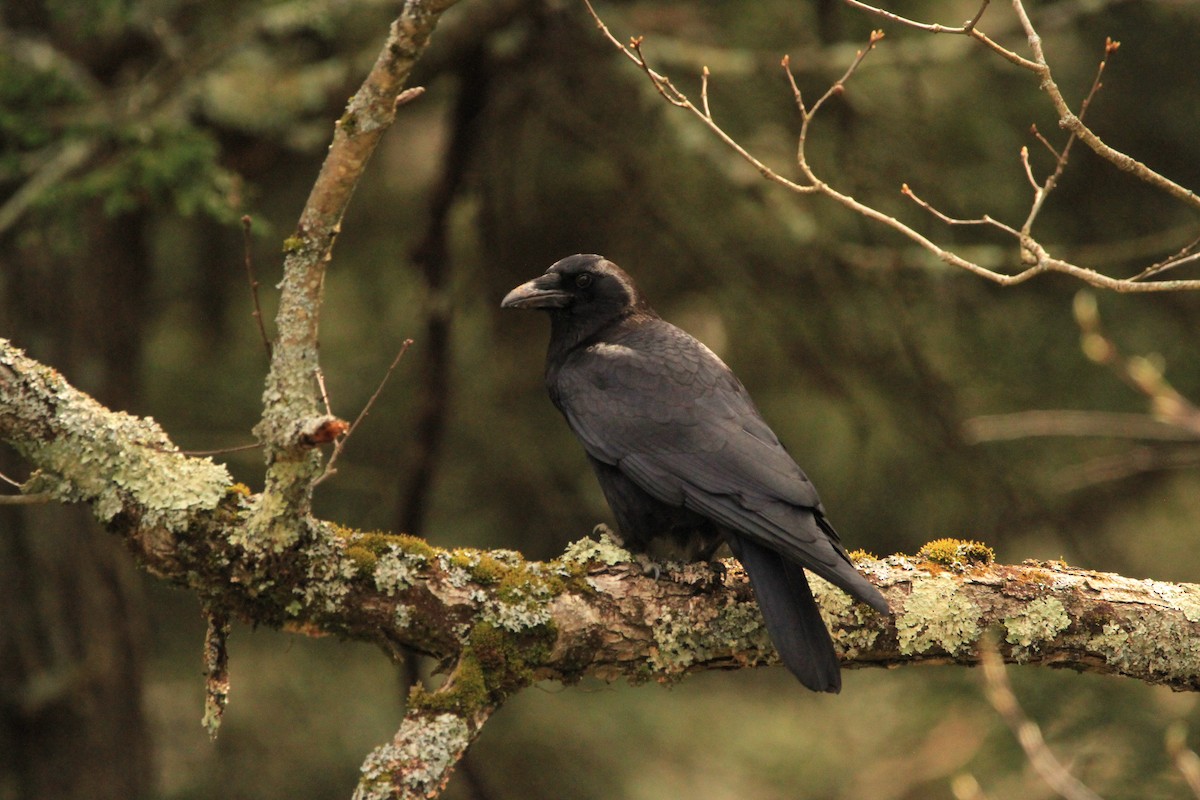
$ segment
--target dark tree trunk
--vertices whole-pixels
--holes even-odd
[[[153,782],[151,751],[142,702],[146,620],[134,567],[118,541],[99,528],[85,509],[50,505],[39,507],[0,507],[0,799],[140,798],[149,795]],[[9,241],[0,253],[5,281],[3,300],[4,335],[68,374],[104,402],[126,409],[136,404],[149,268],[141,215],[108,218],[97,209],[84,213],[78,230],[50,225],[30,226],[18,247]],[[19,460],[0,453],[0,471],[21,479]]]

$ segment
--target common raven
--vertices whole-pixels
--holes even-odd
[[[639,552],[661,553],[665,544],[688,559],[709,559],[724,541],[746,569],[772,639],[784,664],[811,690],[838,693],[841,685],[839,662],[802,568],[807,568],[882,613],[889,613],[888,601],[854,567],[824,511],[815,488],[769,428],[741,383],[715,354],[692,336],[657,316],[626,273],[601,256],[577,254],[558,261],[542,275],[510,291],[500,306],[548,311],[552,325],[544,379],[551,398],[582,443],[615,518],[626,548]]]

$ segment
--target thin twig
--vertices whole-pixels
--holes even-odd
[[[255,450],[263,446],[256,442],[238,446],[208,450],[186,450],[178,451],[182,454],[191,457],[203,457]]]
[[[1194,208],[1200,209],[1200,195],[1172,181],[1133,158],[1107,145],[1071,110],[1054,79],[1043,50],[1041,37],[1034,26],[1021,0],[1011,0],[1034,57],[1027,67],[1039,77],[1039,85],[1047,93],[1058,116],[1060,126],[1074,134],[1098,155],[1118,168],[1159,189]]]
[[[0,505],[33,505],[49,503],[54,499],[53,495],[46,493],[39,493],[35,494],[0,495]],[[8,484],[18,489],[23,488],[21,483],[0,472],[0,481]]]
[[[809,109],[799,100],[799,90],[788,68],[789,78],[802,118],[797,147],[797,161],[804,183],[787,179],[755,157],[718,125],[703,107],[695,105],[665,77],[650,68],[642,51],[642,39],[634,37],[628,46],[616,39],[588,0],[584,1],[597,27],[605,38],[649,78],[657,93],[673,106],[683,108],[695,115],[715,135],[739,156],[752,165],[764,178],[801,194],[819,193],[857,214],[888,227],[917,244],[943,262],[1003,286],[1014,286],[1046,272],[1060,272],[1096,287],[1127,293],[1156,292],[1200,289],[1200,280],[1181,280],[1145,281],[1116,278],[1052,257],[1046,249],[1029,235],[986,216],[980,221],[960,224],[989,224],[1017,237],[1022,269],[1014,273],[1006,273],[987,268],[939,245],[900,220],[839,191],[819,178],[807,161],[805,150],[809,128],[816,112],[825,100],[841,92],[846,82],[883,34],[879,31],[873,32],[866,50],[859,51],[847,72]],[[988,40],[975,26],[968,34],[1014,62],[1045,77],[1049,74],[1041,63],[1028,61]],[[887,13],[853,0],[845,0],[853,5],[889,18]],[[941,26],[940,32],[961,32]],[[785,57],[783,67],[789,68]],[[1063,125],[1074,132],[1070,124]]]
[[[802,115],[807,115],[807,110],[803,101],[802,94],[795,77],[790,68],[790,56],[785,54],[781,60],[781,65],[787,77],[790,86],[793,92],[794,98],[798,109]]]
[[[1015,440],[1038,437],[1089,437],[1159,441],[1200,441],[1200,431],[1138,413],[1065,410],[1038,410],[980,416],[969,419],[963,424],[965,438],[972,443]]]
[[[1020,232],[1001,222],[987,215],[977,218],[964,219],[951,217],[945,214],[920,197],[905,183],[901,188],[901,193],[912,200],[916,204],[946,224],[957,226],[986,225],[994,227],[1020,239]]]
[[[320,393],[321,399],[327,415],[334,416],[329,397],[323,372],[319,365],[315,371],[315,377]]]
[[[409,348],[413,343],[413,339],[405,339],[398,353],[391,363],[376,389],[362,409],[346,433],[337,440],[334,450],[321,475],[313,481],[312,487],[318,485],[336,473],[334,465],[344,448],[345,444],[368,414],[370,410],[380,395],[389,378]]]
[[[687,109],[701,119],[718,138],[754,167],[766,178],[799,193],[809,193],[817,191],[817,187],[800,184],[789,180],[773,170],[750,153],[715,123],[712,119],[705,116],[702,110],[694,105],[663,76],[652,70],[631,46],[627,46],[618,41],[599,16],[588,0],[583,0],[602,35],[627,58],[646,74],[660,95],[673,105]]]
[[[1182,265],[1200,260],[1200,253],[1193,252],[1200,244],[1200,236],[1186,245],[1175,254],[1146,268],[1143,272],[1135,276],[1130,280],[1143,280]]]
[[[1166,378],[1161,367],[1154,359],[1143,356],[1126,356],[1103,330],[1095,297],[1082,290],[1076,296],[1073,305],[1073,313],[1081,335],[1081,348],[1085,356],[1095,363],[1107,366],[1124,382],[1147,398],[1154,418],[1163,420],[1185,430],[1190,430],[1200,435],[1200,408],[1176,390]]]
[[[248,215],[244,215],[241,220],[243,230],[244,262],[254,307],[253,316],[257,323],[267,356],[271,358],[272,350],[270,341],[265,328],[265,324],[259,300],[259,283],[256,278],[253,266],[252,251],[252,239],[251,234],[252,218]]]
[[[1163,447],[1139,446],[1119,454],[1092,459],[1063,470],[1049,484],[1053,491],[1063,493],[1075,492],[1088,487],[1108,483],[1113,483],[1137,475],[1175,470],[1193,470],[1200,465],[1200,450],[1193,446],[1167,448]]]
[[[1033,174],[1031,164],[1029,158],[1029,152],[1028,147],[1022,146],[1020,150],[1020,157],[1024,171],[1028,181],[1035,192],[1040,191],[1040,187]]]
[[[1043,144],[1048,151],[1049,151],[1056,162],[1061,158],[1061,154],[1040,131],[1035,124],[1031,124],[1031,132],[1039,142]]]
[[[882,30],[874,30],[870,33],[867,46],[863,49],[857,50],[855,58],[840,78],[839,77],[812,106],[807,113],[807,118],[813,117],[824,103],[832,97],[840,95],[845,91],[845,85],[865,60],[867,56],[886,35]]]
[[[1046,784],[1060,796],[1068,800],[1102,800],[1098,795],[1072,775],[1069,771],[1054,755],[1046,744],[1038,725],[1025,715],[1009,683],[1005,666],[994,640],[980,643],[979,654],[985,682],[985,690],[988,700],[1014,734],[1025,753],[1030,764]]]
[[[50,503],[55,499],[53,495],[48,493],[37,493],[39,494],[17,495],[0,495],[0,505],[16,506],[21,505],[38,505]]]
[[[1046,200],[1056,187],[1067,166],[1071,150],[1078,137],[1077,133],[1072,130],[1061,152],[1056,153],[1055,169],[1039,186],[1032,176],[1032,171],[1028,162],[1028,150],[1023,146],[1021,152],[1026,171],[1035,190],[1035,195],[1025,222],[1021,229],[1023,235],[1028,236],[1035,220],[1044,206]],[[1102,77],[1110,55],[1119,48],[1119,43],[1107,37],[1104,53],[1097,69],[1091,88],[1081,104],[1078,119],[1082,122],[1092,101],[1102,86]],[[1056,152],[1043,137],[1042,140],[1052,152]],[[1040,137],[1035,125],[1033,127],[1034,133]]]

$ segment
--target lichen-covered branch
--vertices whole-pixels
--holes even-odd
[[[286,240],[284,270],[276,322],[277,337],[264,393],[264,416],[254,431],[264,445],[267,467],[264,491],[252,520],[253,540],[265,548],[278,550],[305,537],[312,485],[320,470],[318,453],[295,434],[319,413],[313,381],[317,368],[319,314],[326,267],[347,206],[373,152],[393,120],[411,69],[427,46],[440,15],[457,0],[406,0],[374,65],[336,124],[329,150],[302,212],[294,235]]]
[[[89,505],[97,517],[124,540],[147,570],[196,591],[215,620],[231,615],[250,622],[374,642],[394,656],[410,647],[454,666],[437,691],[417,691],[395,740],[375,751],[364,766],[360,797],[422,797],[436,792],[485,720],[509,695],[539,680],[576,681],[584,677],[673,682],[693,671],[769,664],[776,659],[744,572],[738,564],[667,564],[655,580],[606,536],[578,541],[552,562],[530,562],[514,551],[444,550],[411,536],[358,532],[309,518],[318,535],[275,552],[246,544],[250,517],[261,502],[211,461],[181,455],[154,421],[112,412],[0,338],[0,439],[14,446],[36,470],[22,489]],[[929,546],[917,557],[863,558],[858,565],[887,595],[896,615],[884,618],[816,578],[813,586],[847,666],[892,666],[908,663],[978,663],[980,637],[994,628],[1005,660],[1122,675],[1180,690],[1200,691],[1200,586],[1143,580],[1073,568],[1057,562],[1005,566],[988,563],[983,548],[951,541]]]

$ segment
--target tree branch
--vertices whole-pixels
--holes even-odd
[[[320,456],[310,445],[297,439],[296,431],[319,412],[313,384],[318,365],[318,324],[326,267],[347,206],[373,152],[395,117],[397,104],[410,96],[401,92],[414,64],[426,47],[439,16],[457,0],[406,0],[374,65],[336,125],[329,151],[302,212],[295,233],[283,244],[286,253],[276,325],[277,335],[264,394],[264,415],[254,431],[264,445],[267,467],[264,492],[250,522],[252,536],[263,548],[279,550],[313,533],[306,526],[313,484],[320,470]]]
[[[147,570],[196,591],[215,620],[227,614],[250,622],[377,643],[396,658],[405,646],[454,665],[449,679],[435,692],[416,691],[394,742],[375,751],[365,764],[359,797],[421,797],[437,790],[487,717],[510,695],[537,680],[577,681],[586,676],[670,683],[701,669],[734,669],[772,663],[777,660],[741,565],[665,564],[661,579],[653,579],[608,539],[576,541],[557,561],[529,562],[513,551],[442,550],[414,537],[357,532],[312,519],[319,536],[273,553],[246,546],[251,510],[263,501],[232,481],[223,467],[178,453],[154,421],[109,410],[0,339],[0,439],[12,444],[37,471],[22,489],[52,492],[59,500],[83,503],[131,548]],[[1200,586],[1139,580],[1050,563],[965,565],[941,548],[928,551],[935,562],[901,556],[860,560],[860,569],[885,592],[896,613],[892,619],[878,615],[816,578],[813,587],[847,667],[980,662],[978,643],[987,630],[998,631],[1004,660],[1120,675],[1181,690],[1200,691],[1200,659],[1192,645],[1200,636]]]

